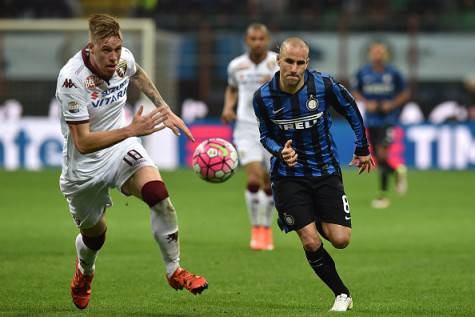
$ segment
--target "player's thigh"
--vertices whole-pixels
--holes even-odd
[[[314,212],[314,206],[312,198],[312,194],[305,179],[302,177],[281,177],[272,180],[272,189],[274,197],[275,206],[278,212],[279,219],[278,220],[279,226],[284,232],[296,231],[315,221]]]
[[[322,226],[327,234],[328,238],[335,248],[344,248],[350,243],[352,228],[338,224],[322,222]]]
[[[83,233],[93,236],[102,234],[104,232],[106,227],[104,215],[106,209],[113,204],[108,192],[108,185],[103,182],[97,182],[90,185],[75,192],[70,192],[65,195],[69,208],[69,210],[77,226],[81,231]]]
[[[143,166],[134,173],[124,184],[121,189],[122,192],[126,194],[130,194],[138,198],[142,198],[141,191],[144,185],[149,182],[154,181],[162,181],[161,176],[157,168],[150,166]]]
[[[250,163],[255,162],[264,162],[264,156],[262,150],[263,148],[260,142],[260,135],[256,124],[249,123],[245,122],[238,122],[235,127],[233,135],[233,141],[237,149],[239,158],[241,165],[245,166]]]
[[[264,172],[264,167],[261,162],[255,161],[251,162],[250,162],[244,166],[248,182],[258,183],[262,183],[264,176],[265,170]]]
[[[316,217],[323,223],[328,223],[340,225],[346,227],[351,228],[351,220],[350,205],[347,197],[345,193],[341,177],[338,175],[330,175],[320,179],[314,186],[314,196],[313,196],[316,207]]]
[[[112,171],[110,172],[112,176],[111,185],[121,190],[126,195],[132,195],[140,197],[140,191],[143,185],[149,181],[156,180],[161,180],[161,175],[147,152],[137,138],[131,138],[121,143],[115,158],[115,164]]]

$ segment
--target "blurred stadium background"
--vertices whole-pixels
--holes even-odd
[[[30,136],[31,124],[40,124],[46,116],[56,121],[59,113],[54,97],[55,85],[58,72],[66,60],[85,45],[87,38],[85,18],[94,12],[105,12],[121,17],[127,46],[133,50],[137,59],[153,77],[169,104],[189,123],[194,122],[198,139],[213,135],[230,138],[230,128],[215,124],[221,112],[226,81],[226,66],[231,59],[244,51],[243,31],[250,22],[259,21],[267,24],[272,32],[272,49],[276,50],[280,41],[290,34],[300,35],[311,44],[311,67],[329,73],[348,86],[357,68],[365,62],[367,45],[374,39],[384,40],[390,46],[392,62],[402,70],[411,88],[412,98],[402,112],[405,124],[459,122],[463,126],[442,129],[426,126],[405,130],[401,139],[409,166],[419,168],[465,169],[475,166],[475,144],[472,126],[465,123],[475,120],[475,6],[475,1],[384,0],[380,1],[360,0],[345,1],[333,0],[308,1],[302,0],[249,0],[240,2],[228,0],[123,0],[111,1],[67,0],[23,1],[1,0],[0,16],[0,122],[4,122],[0,142],[0,165],[10,169],[21,167],[36,169],[60,164],[61,138],[41,134]],[[190,144],[167,135],[159,143],[170,149],[168,156],[152,154],[162,168],[175,168],[188,162]],[[144,101],[132,86],[128,93],[130,109]],[[350,150],[340,154],[347,160]],[[344,129],[342,140],[349,140]],[[352,144],[346,142],[340,148],[344,149]],[[25,123],[11,123],[21,118]],[[21,151],[25,156],[14,154]]]
[[[399,145],[394,154],[403,158],[410,167],[408,196],[395,201],[387,211],[377,212],[369,208],[369,202],[376,194],[376,175],[360,178],[345,170],[345,183],[355,215],[354,245],[342,252],[331,250],[356,293],[355,316],[474,316],[474,236],[475,210],[471,194],[475,181],[475,0],[465,0],[106,0],[0,0],[0,262],[0,316],[57,316],[76,315],[69,301],[67,285],[71,275],[75,230],[57,185],[61,160],[62,139],[58,121],[59,112],[54,97],[57,74],[67,59],[84,46],[87,40],[87,17],[92,13],[107,13],[120,17],[125,34],[125,44],[155,80],[162,94],[175,111],[187,121],[198,141],[208,137],[231,138],[231,127],[222,125],[218,119],[222,109],[227,62],[244,51],[243,32],[248,23],[257,21],[267,24],[272,32],[272,49],[276,50],[279,42],[288,35],[299,35],[309,42],[311,49],[311,67],[330,73],[341,82],[349,84],[355,71],[366,59],[366,49],[372,40],[381,39],[390,45],[392,62],[403,71],[411,88],[412,98],[403,111],[404,122],[397,135]],[[155,266],[161,260],[149,234],[146,216],[140,217],[131,208],[144,209],[142,205],[114,194],[116,205],[110,215],[110,240],[100,259],[104,278],[97,281],[98,292],[89,313],[99,316],[315,316],[314,310],[324,312],[331,300],[325,288],[313,280],[294,239],[276,232],[276,250],[271,254],[252,254],[247,248],[247,221],[242,197],[243,171],[223,186],[204,185],[185,168],[195,145],[166,131],[146,138],[145,144],[164,174],[178,210],[184,210],[180,217],[185,264],[209,277],[212,286],[209,293],[197,300],[182,294],[173,298]],[[335,134],[343,166],[350,159],[353,148],[353,138],[347,124],[336,115]],[[117,290],[124,267],[137,271],[130,290]],[[131,86],[128,93],[131,114],[137,104],[146,102]],[[315,302],[308,302],[308,294],[315,294]],[[236,277],[238,284],[229,283],[229,276]],[[51,278],[52,266],[58,274]]]

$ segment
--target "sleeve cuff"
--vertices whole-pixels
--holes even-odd
[[[369,147],[367,146],[365,147],[356,147],[355,151],[354,152],[355,155],[358,156],[366,156],[370,154]]]

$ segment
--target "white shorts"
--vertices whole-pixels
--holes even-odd
[[[234,129],[233,140],[237,148],[240,162],[243,166],[252,162],[262,162],[268,171],[270,167],[270,162],[271,154],[264,148],[260,142],[260,135],[258,127],[256,123],[237,121]]]
[[[129,138],[116,145],[114,151],[113,155],[104,166],[89,179],[81,181],[72,181],[67,179],[62,175],[60,181],[60,187],[68,203],[70,212],[78,228],[83,229],[91,228],[100,220],[104,213],[106,208],[112,206],[112,201],[108,189],[114,187],[120,190],[125,182],[138,170],[145,166],[151,166],[156,167],[152,160],[138,139],[134,138]]]

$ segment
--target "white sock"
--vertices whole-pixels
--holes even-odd
[[[245,194],[245,200],[250,220],[252,226],[255,226],[260,225],[259,220],[259,207],[260,198],[259,191],[255,193],[253,193],[246,189]]]
[[[79,261],[79,267],[82,273],[86,275],[90,275],[94,272],[95,268],[95,262],[97,255],[98,251],[89,248],[84,244],[81,233],[79,233],[76,238],[76,243],[77,254]]]
[[[271,196],[267,195],[264,191],[260,191],[261,195],[261,199],[260,202],[261,206],[260,210],[261,214],[261,219],[260,223],[264,226],[266,227],[270,227],[272,226],[272,222],[274,209],[274,202],[272,194]]]
[[[176,212],[169,197],[157,203],[153,208],[152,206],[150,215],[151,223],[151,227],[154,237],[160,248],[166,268],[168,278],[174,273],[179,266],[179,260],[180,251],[178,237],[178,225]]]

